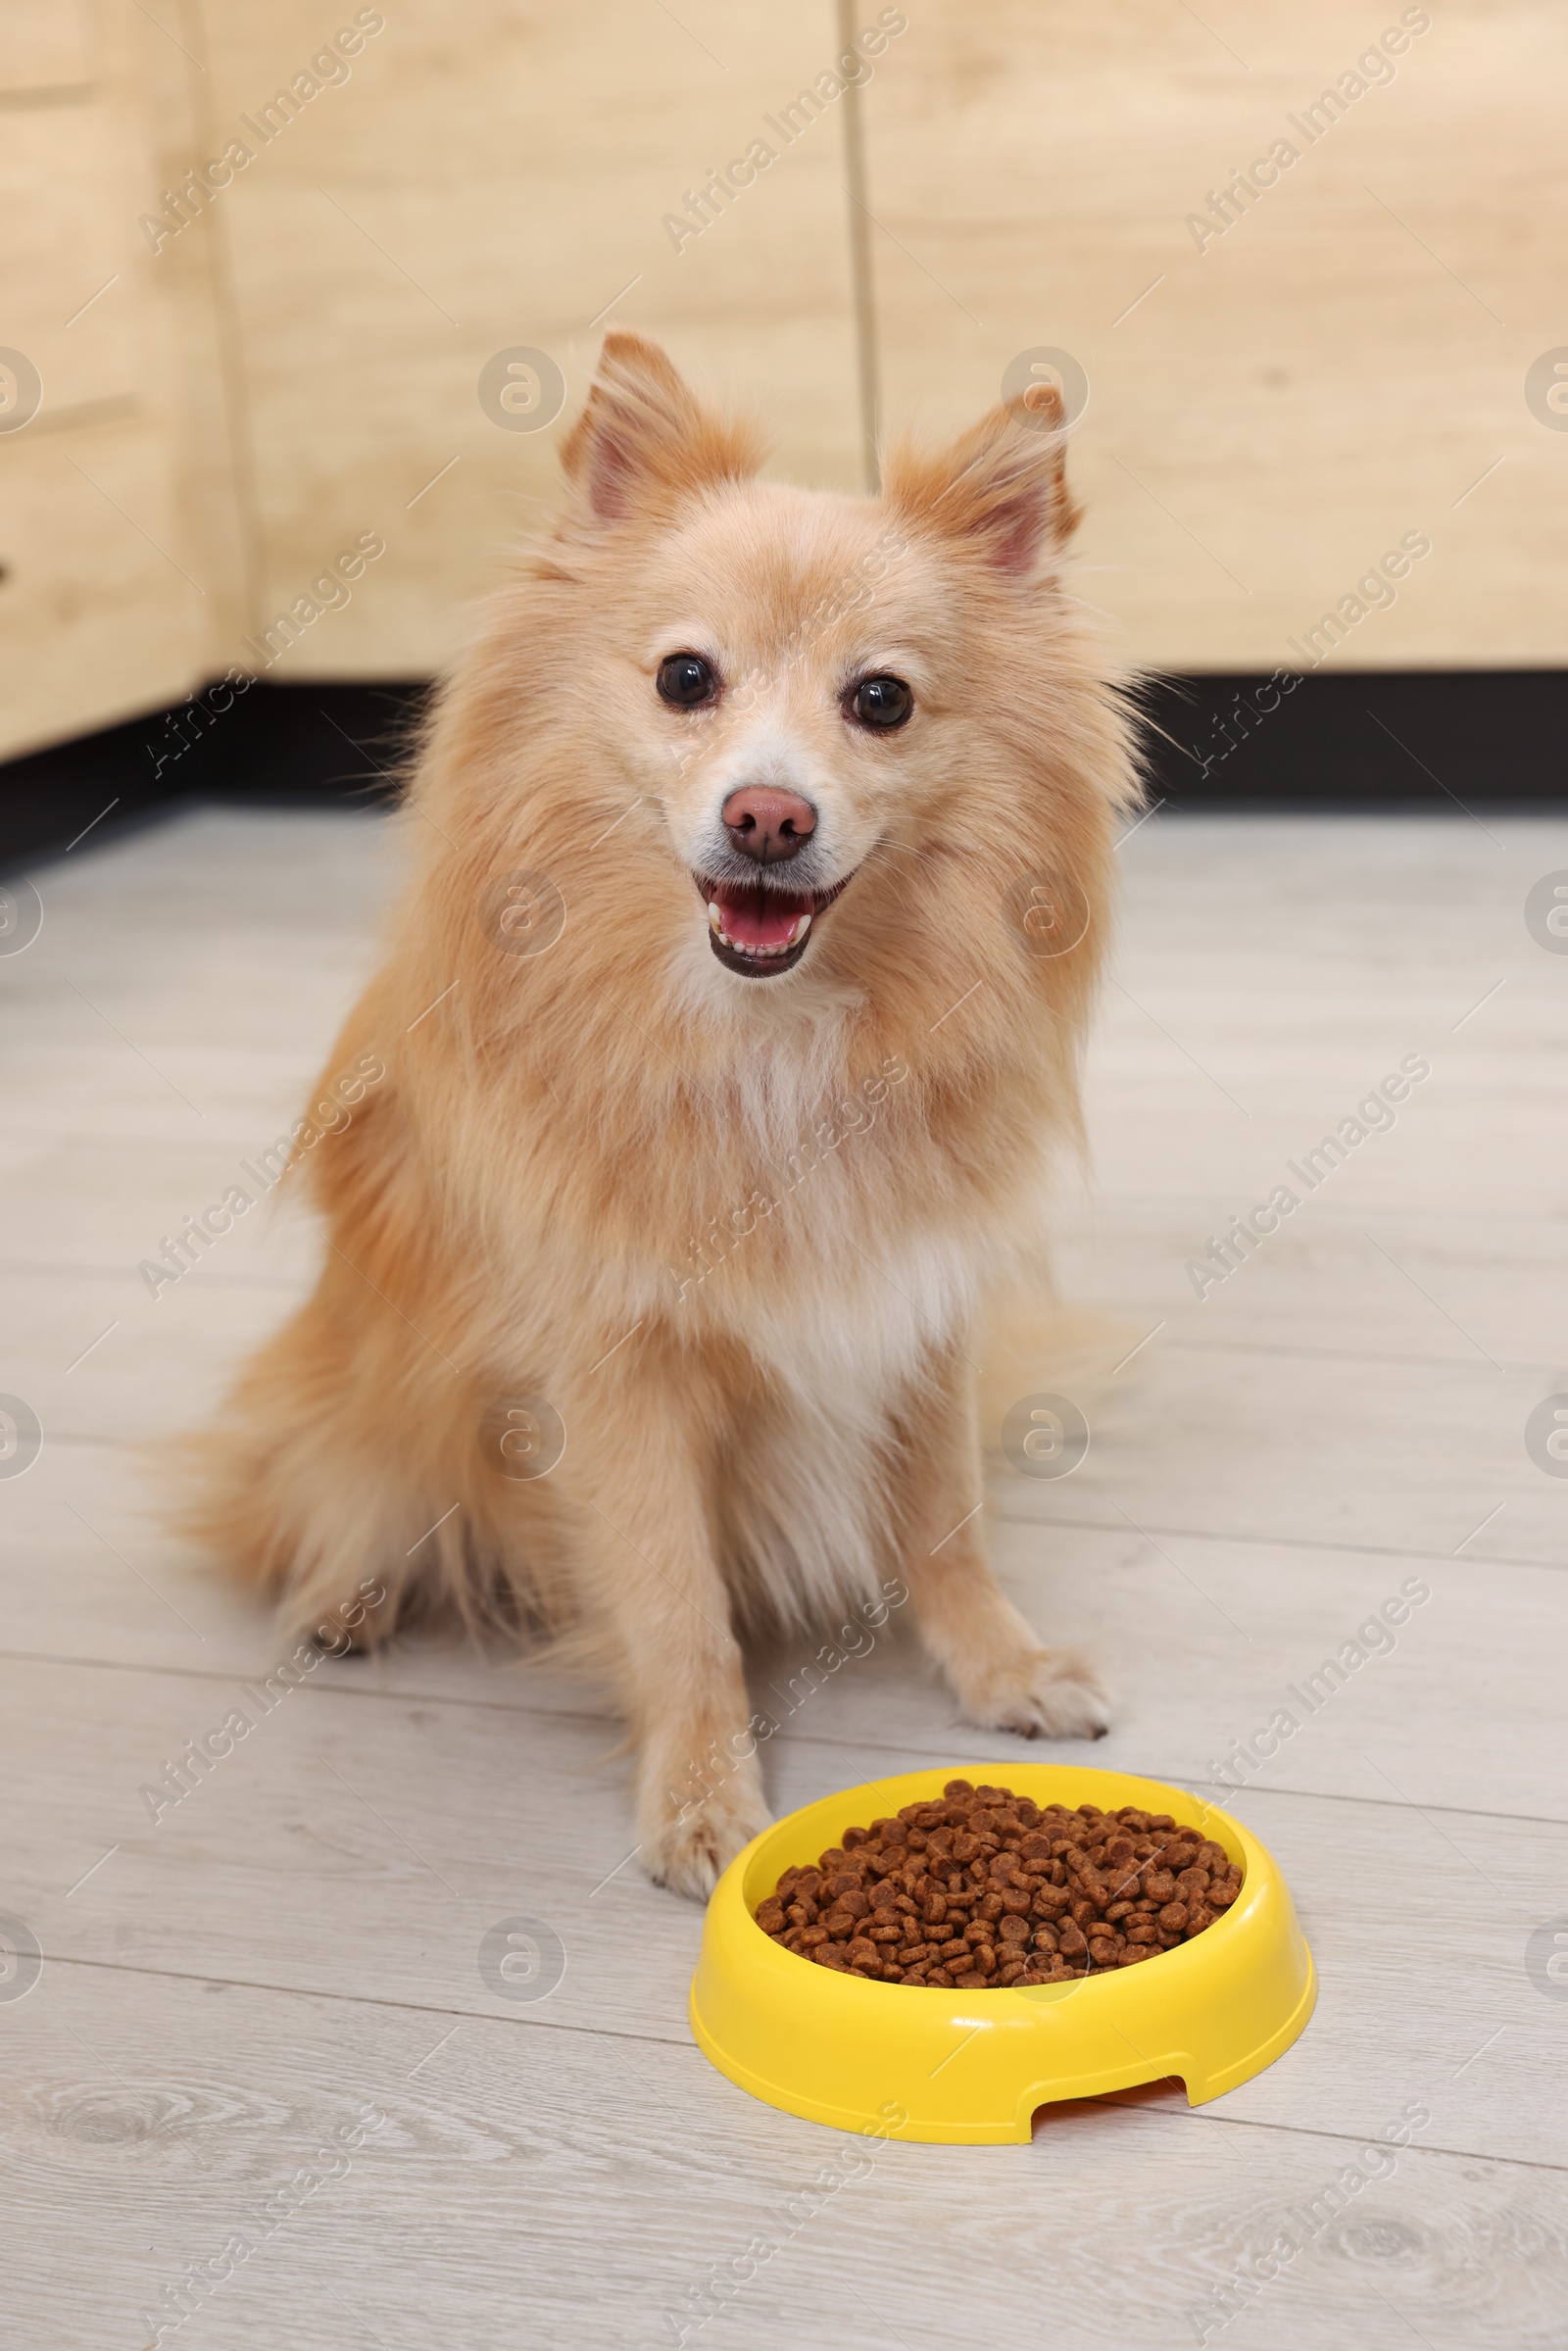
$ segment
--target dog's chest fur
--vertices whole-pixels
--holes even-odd
[[[881,1237],[864,1232],[853,1247],[803,1249],[778,1283],[727,1283],[722,1267],[704,1284],[696,1303],[698,1326],[745,1355],[753,1377],[733,1400],[733,1419],[719,1474],[726,1572],[748,1612],[789,1623],[819,1624],[829,1610],[874,1594],[879,1577],[898,1565],[889,1538],[900,1500],[898,1466],[927,1414],[953,1408],[931,1378],[933,1364],[972,1332],[983,1273],[973,1242],[934,1232]]]

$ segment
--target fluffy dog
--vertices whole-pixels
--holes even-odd
[[[902,1577],[924,1643],[974,1722],[1027,1736],[1097,1736],[1106,1725],[1104,1693],[1080,1658],[1046,1647],[995,1584],[983,1552],[977,1358],[986,1299],[1033,1278],[1048,1155],[1077,1134],[1076,1064],[1103,939],[1115,820],[1136,795],[1124,706],[1063,579],[1071,529],[1059,408],[1008,404],[938,455],[895,450],[878,499],[805,492],[760,480],[754,431],[703,406],[655,343],[613,331],[564,455],[567,495],[550,537],[520,558],[429,718],[403,817],[411,873],[379,970],[347,1022],[327,1071],[385,1069],[300,1171],[326,1222],[326,1265],[313,1298],[246,1369],[205,1449],[197,1527],[303,1631],[368,1576],[390,1592],[368,1631],[439,1604],[476,1622],[572,1627],[619,1688],[638,1746],[637,1830],[653,1877],[697,1896],[767,1818],[738,1634],[759,1623],[813,1629]]]

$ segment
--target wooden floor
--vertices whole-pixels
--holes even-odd
[[[1526,1416],[1568,1382],[1563,958],[1535,944],[1522,909],[1537,877],[1568,865],[1568,822],[1456,813],[1441,820],[1148,819],[1124,845],[1125,936],[1091,1064],[1092,1182],[1063,1204],[1065,1288],[1151,1336],[1095,1407],[1091,1454],[1069,1481],[997,1483],[990,1531],[999,1569],[1041,1629],[1093,1645],[1120,1693],[1116,1728],[1092,1758],[1198,1787],[1411,1578],[1431,1595],[1232,1799],[1287,1871],[1322,1974],[1317,2017],[1292,2052],[1248,2086],[1194,2111],[1170,2090],[1045,2115],[1031,2146],[971,2151],[893,2142],[795,2228],[779,2216],[848,2142],[752,2101],[709,2068],[685,2022],[701,1914],[618,1864],[630,1848],[625,1766],[597,1691],[495,1659],[423,1646],[321,1667],[155,1828],[138,1791],[276,1661],[276,1636],[142,1517],[133,1443],[203,1414],[226,1366],[278,1319],[314,1261],[307,1231],[252,1215],[155,1302],[135,1269],[290,1121],[367,958],[389,874],[378,818],[202,812],[44,869],[40,937],[1,965],[2,1387],[37,1412],[45,1444],[26,1475],[1,1479],[0,1764],[6,1822],[0,1908],[37,1938],[44,1967],[0,1981],[5,2344],[21,2351],[129,2351],[172,2339],[167,2292],[198,2262],[231,2267],[177,2329],[185,2351],[704,2344],[1179,2346],[1205,2338],[1244,2351],[1337,2351],[1371,2341],[1540,2351],[1568,2342],[1568,1968],[1542,1930],[1568,1925],[1568,1741],[1563,1738],[1568,1487],[1526,1452]],[[896,1767],[995,1758],[909,1650],[888,1641],[798,1710],[769,1751],[780,1809]],[[1199,1298],[1185,1267],[1409,1054],[1432,1072],[1243,1268]],[[488,1989],[475,1958],[487,1930],[521,1913],[555,1929],[567,1964],[550,1997],[524,2004]],[[1338,2182],[1345,2205],[1220,2327],[1215,2290]],[[364,2143],[275,2225],[261,2206],[358,2124]],[[1394,2157],[1359,2152],[1403,2122],[1410,2142]]]

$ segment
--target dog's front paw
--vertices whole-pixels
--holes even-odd
[[[966,1715],[984,1727],[1007,1731],[1026,1738],[1101,1738],[1110,1727],[1109,1699],[1094,1668],[1078,1651],[1033,1648],[1013,1653],[968,1676],[958,1694]]]
[[[677,1812],[643,1821],[642,1862],[654,1881],[691,1898],[706,1902],[722,1872],[751,1839],[769,1824],[770,1815],[759,1784],[737,1772],[723,1787],[690,1802]]]

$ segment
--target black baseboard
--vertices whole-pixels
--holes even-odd
[[[1490,670],[1156,678],[1141,690],[1152,795],[1173,808],[1450,811],[1458,806],[1551,808],[1568,800],[1568,670]],[[241,694],[214,686],[192,701],[0,765],[0,870],[37,862],[191,799],[282,806],[368,804],[394,798],[412,733],[429,690],[426,682],[278,684],[263,680]]]
[[[186,703],[0,764],[0,869],[13,869],[101,840],[189,799],[285,807],[377,803],[395,797],[408,745],[428,690],[425,682],[277,684],[263,680],[239,694],[216,685]]]
[[[1211,675],[1152,680],[1138,699],[1150,724],[1148,751],[1152,795],[1187,809],[1280,808],[1449,811],[1484,801],[1494,808],[1561,805],[1568,796],[1568,669],[1317,674]]]

